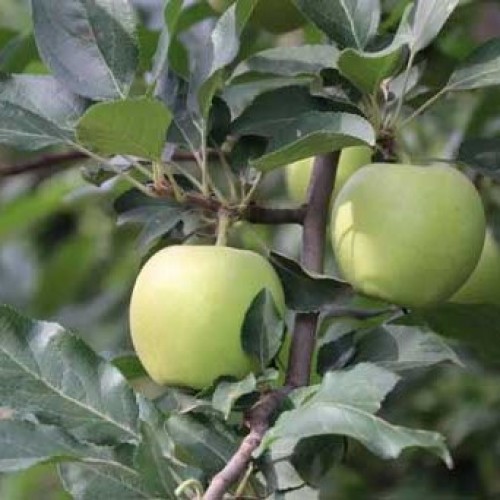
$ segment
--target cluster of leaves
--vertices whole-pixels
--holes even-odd
[[[123,179],[137,186],[114,201],[120,222],[141,224],[140,249],[146,253],[157,243],[184,241],[204,227],[204,214],[178,200],[151,198],[141,192],[158,164],[175,167],[172,152],[186,150],[205,166],[208,146],[224,150],[229,135],[233,146],[226,158],[232,175],[245,180],[303,158],[357,144],[378,144],[385,155],[381,141],[389,131],[411,122],[412,116],[400,122],[403,107],[412,106],[418,114],[441,96],[500,84],[500,42],[493,39],[473,52],[454,69],[437,91],[423,84],[425,53],[457,6],[458,0],[418,0],[382,23],[379,0],[317,2],[313,0],[296,0],[296,4],[315,28],[315,40],[302,46],[259,49],[246,26],[257,0],[239,0],[217,20],[206,4],[166,0],[161,33],[136,26],[135,13],[129,2],[101,2],[33,0],[33,34],[2,30],[0,54],[0,143],[23,150],[68,147],[89,155],[85,177],[99,185],[105,182],[113,195],[123,192]],[[0,310],[0,404],[8,409],[8,417],[0,420],[0,471],[12,473],[45,462],[57,463],[64,486],[76,499],[122,498],[192,498],[202,492],[207,482],[230,458],[242,436],[241,416],[259,394],[275,384],[276,371],[270,370],[239,382],[222,381],[202,396],[170,388],[154,401],[142,397],[136,383],[143,373],[134,355],[105,361],[76,336],[57,324],[33,321],[4,306]],[[446,361],[461,364],[459,357],[437,333],[465,339],[490,338],[500,321],[500,310],[491,306],[445,306],[404,315],[385,304],[372,304],[353,296],[348,286],[332,277],[307,274],[295,261],[276,253],[270,257],[284,284],[289,310],[322,313],[322,328],[318,348],[318,371],[324,375],[321,384],[294,391],[255,458],[258,471],[242,487],[253,494],[281,498],[316,498],[333,466],[344,458],[347,438],[353,438],[384,459],[397,457],[405,448],[427,448],[450,465],[451,460],[441,434],[392,425],[378,414],[383,402],[404,374]],[[267,365],[279,351],[283,329],[265,295],[258,297],[249,311],[242,333],[243,346]],[[466,131],[450,157],[495,180],[500,142],[483,132],[484,122]],[[75,188],[71,176],[67,185],[50,187],[29,222],[37,222]],[[59,304],[50,304],[51,270],[47,269],[46,289],[39,292],[42,314],[51,314]],[[0,224],[6,233],[21,222],[15,206]],[[53,265],[58,274],[73,261],[71,244]],[[188,191],[200,179],[178,168],[178,183]],[[484,355],[498,359],[494,346],[487,341]],[[337,319],[360,311],[365,319]],[[94,238],[88,241],[90,263],[93,259]],[[91,268],[80,264],[82,276]]]

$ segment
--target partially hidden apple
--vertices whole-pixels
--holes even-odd
[[[466,304],[487,304],[500,305],[500,248],[492,232],[487,230],[483,250],[479,262],[472,274],[466,282],[451,299],[451,302]]]
[[[480,197],[472,183],[459,171],[448,166],[436,165],[427,167],[399,164],[374,164],[363,167],[352,176],[336,197],[332,212],[331,235],[335,256],[343,275],[359,292],[407,307],[428,307],[449,299],[466,281],[479,261],[485,236],[485,215]]]
[[[226,375],[242,378],[256,368],[256,362],[243,351],[241,344],[241,329],[245,315],[255,296],[264,288],[270,291],[280,311],[284,312],[284,294],[279,278],[267,260],[258,254],[249,251],[217,246],[170,246],[152,256],[139,273],[133,290],[130,307],[130,326],[133,345],[146,370],[154,381],[160,384],[184,386],[200,389],[211,385],[218,377]]]
[[[255,8],[250,21],[255,25],[268,31],[275,34],[282,34],[299,28],[305,23],[305,19],[300,12],[295,6],[291,0],[260,0]],[[227,9],[235,0],[208,0],[208,2],[215,11],[220,13]]]
[[[353,173],[363,166],[371,163],[372,151],[370,147],[366,146],[351,146],[343,149],[340,154],[333,197],[335,197],[347,180]],[[306,201],[307,192],[313,168],[314,158],[308,158],[288,165],[285,169],[285,173],[287,189],[290,198],[297,203],[302,203]]]

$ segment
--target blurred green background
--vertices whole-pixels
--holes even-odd
[[[127,308],[131,287],[141,263],[141,257],[136,245],[137,229],[117,226],[111,202],[125,187],[115,180],[98,188],[85,182],[78,166],[45,168],[33,173],[0,179],[0,302],[8,303],[34,317],[57,321],[76,331],[103,356],[109,357],[129,351]],[[324,486],[323,498],[357,500],[376,498],[388,500],[431,500],[500,499],[500,374],[472,356],[467,369],[444,367],[409,377],[391,398],[385,412],[390,420],[401,424],[440,431],[447,437],[457,466],[450,472],[429,454],[408,454],[400,461],[381,461],[354,444],[350,445],[344,464],[333,472]],[[449,156],[465,134],[493,137],[500,129],[500,98],[497,90],[447,99],[411,127],[402,139],[409,157],[417,159],[425,152],[426,156]],[[479,42],[500,35],[500,7],[498,3],[475,0],[463,2],[438,40],[424,55],[432,60],[425,69],[422,93],[445,80],[449,69]],[[28,2],[19,0],[0,0],[0,70],[15,72],[44,72],[31,32]],[[0,477],[0,500],[60,500],[67,498],[52,467],[41,466],[21,474]],[[233,234],[234,243],[258,248],[263,243],[295,256],[298,248],[298,231],[286,229],[238,231]],[[161,1],[136,0],[139,13],[151,29],[157,27]],[[284,184],[280,174],[272,176],[261,193],[262,197],[284,198]],[[25,161],[31,157],[20,152],[0,148],[0,166]],[[493,207],[492,218],[497,218],[499,198],[497,188],[487,185],[483,193],[488,207]],[[394,15],[407,1],[389,0],[384,2],[386,26],[390,27]]]

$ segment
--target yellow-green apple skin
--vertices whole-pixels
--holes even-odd
[[[372,151],[370,147],[366,146],[355,146],[342,149],[340,154],[334,191],[333,196],[335,197],[345,183],[352,174],[364,165],[371,163]],[[290,198],[297,203],[302,203],[306,200],[307,192],[313,168],[314,158],[308,158],[288,165],[285,170],[287,189]]]
[[[299,28],[305,23],[305,19],[300,12],[290,0],[260,0],[255,8],[250,21],[257,26],[275,34],[282,34]],[[217,12],[223,12],[232,4],[234,0],[209,0],[210,6]]]
[[[353,174],[338,194],[332,209],[331,234],[335,256],[344,277],[361,293],[407,307],[428,307],[449,299],[467,280],[479,261],[485,236],[485,215],[481,200],[474,186],[462,173],[451,167],[439,165],[425,167],[399,164],[374,164],[363,167]]]
[[[472,274],[466,282],[452,298],[451,301],[456,303],[471,304],[487,304],[500,305],[500,248],[493,235],[490,231],[487,231],[481,256],[478,264]]]
[[[159,384],[185,386],[199,389],[209,386],[220,376],[244,377],[256,367],[255,361],[242,350],[240,334],[246,311],[257,294],[264,288],[270,291],[280,311],[284,311],[284,295],[279,279],[269,262],[261,256],[249,251],[217,246],[171,246],[160,251],[150,258],[139,273],[133,290],[130,307],[130,327],[133,345],[144,367],[153,380]]]

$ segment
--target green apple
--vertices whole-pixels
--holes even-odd
[[[349,179],[336,198],[332,211],[331,236],[336,258],[343,276],[359,291],[367,295],[408,307],[424,307],[434,305],[450,298],[466,281],[479,261],[485,236],[485,216],[481,199],[472,183],[456,169],[441,165],[424,167],[398,164],[372,164],[362,168]]]
[[[372,154],[371,148],[367,146],[354,146],[352,147],[344,148],[340,154],[334,192],[334,198],[350,176],[361,167],[371,162]],[[287,188],[290,198],[297,203],[302,203],[306,200],[307,192],[313,167],[314,158],[309,158],[298,161],[287,166],[285,172]]]
[[[474,271],[467,281],[451,299],[452,302],[467,304],[477,304],[481,303],[488,304],[500,305],[500,248],[491,232],[487,230],[482,253],[478,264]]]
[[[279,309],[284,311],[284,295],[279,279],[271,265],[262,256],[249,251],[217,246],[171,246],[158,252],[144,265],[135,283],[130,304],[130,325],[132,340],[136,351],[146,370],[154,381],[161,384],[187,386],[199,389],[209,386],[219,377],[225,375],[241,378],[247,375],[255,366],[255,361],[242,350],[240,332],[246,311],[259,291],[265,288],[270,291]]]
[[[276,34],[282,34],[299,28],[305,23],[305,19],[300,12],[295,6],[291,0],[260,0],[254,10],[251,20],[253,24],[270,32]],[[208,2],[215,11],[220,13],[227,9],[235,0],[208,0]]]

